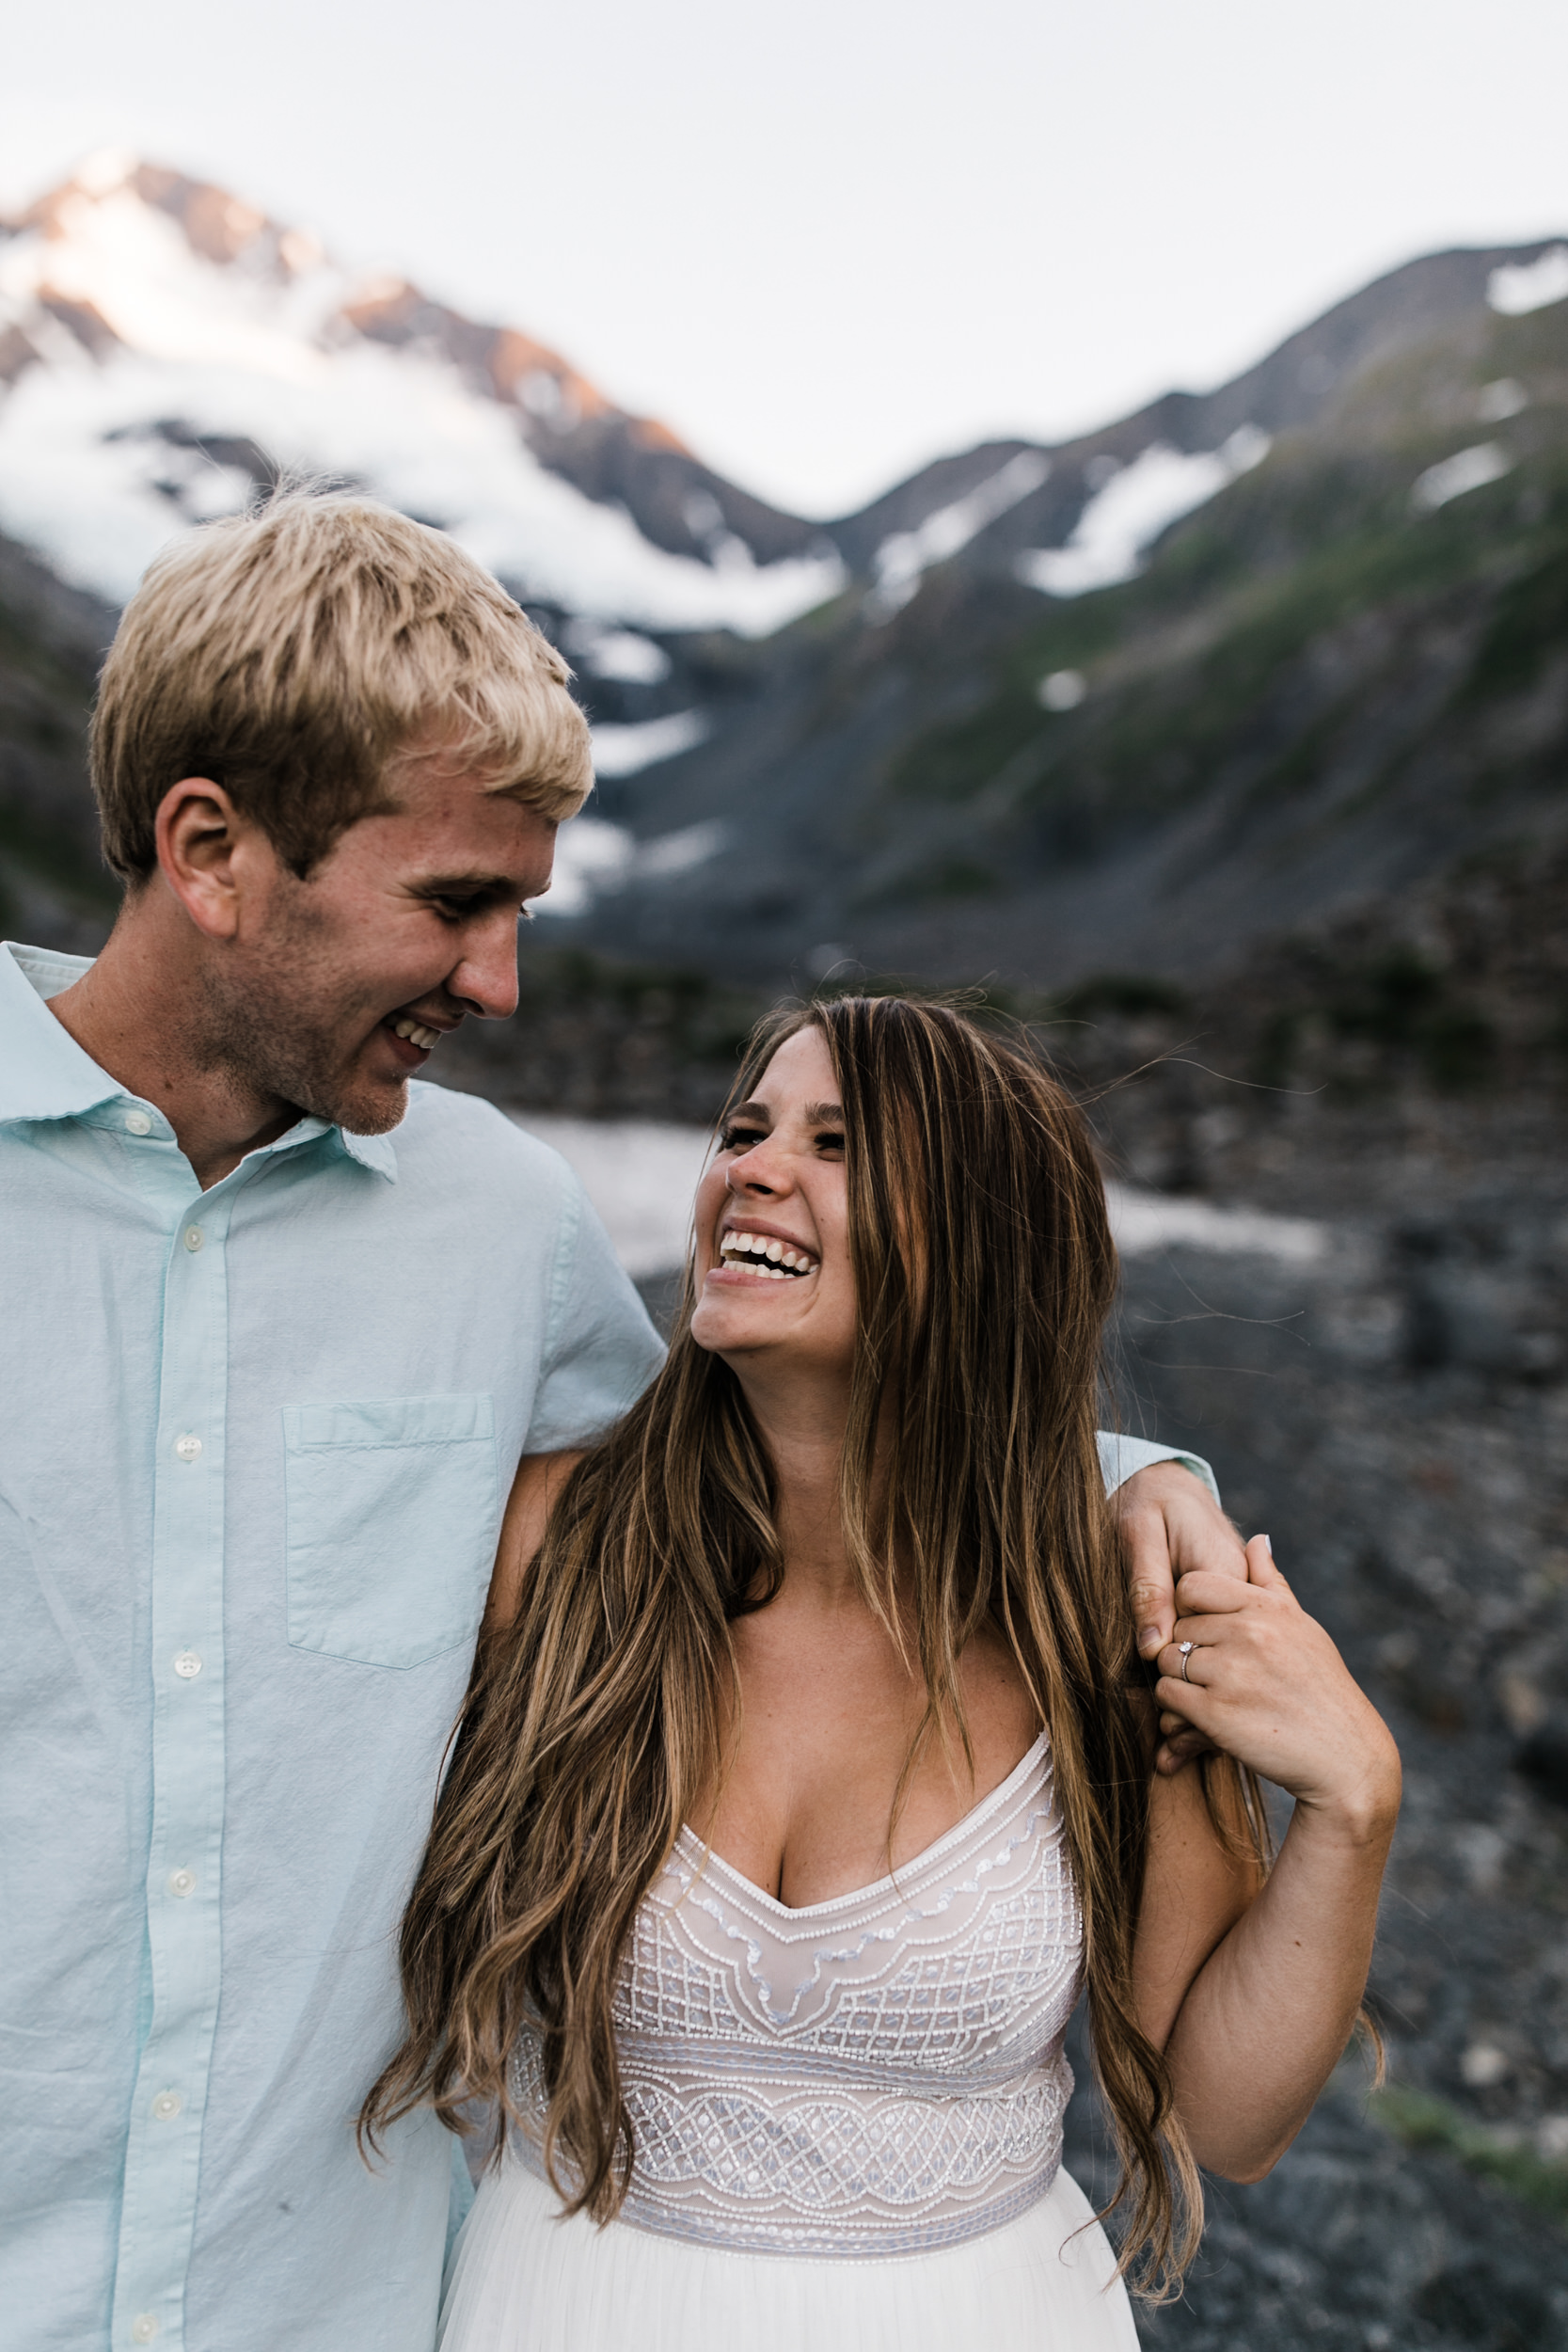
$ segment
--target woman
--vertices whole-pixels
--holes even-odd
[[[1123,2270],[1156,2295],[1177,2280],[1201,2223],[1196,2166],[1255,2180],[1289,2145],[1351,2033],[1363,1989],[1400,1775],[1388,1733],[1254,1538],[1247,1581],[1189,1575],[1155,1693],[1235,1759],[1156,1779],[1154,1702],[1142,1686],[1093,1443],[1101,1342],[1117,1274],[1100,1180],[1083,1124],[1046,1072],[955,1012],[886,997],[825,1004],[777,1018],[757,1039],[697,1200],[692,1277],[667,1367],[623,1424],[577,1467],[545,1529],[509,1527],[497,1613],[404,1930],[409,2038],[366,2107],[369,2127],[431,2097],[450,2122],[478,2095],[512,2118],[466,2231],[443,2314],[442,2352],[800,2352],[985,2344],[989,2352],[1085,2352],[1136,2344],[1121,2273],[1085,2201],[1060,2167],[1064,2029],[1081,1986],[1123,2171]],[[1265,1878],[1253,1772],[1296,1797],[1280,1857]]]

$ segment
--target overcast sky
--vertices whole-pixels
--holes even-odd
[[[1335,298],[1418,250],[1568,232],[1568,6],[1556,0],[793,0],[787,10],[723,0],[76,0],[8,12],[0,119],[0,198],[36,191],[83,150],[112,140],[230,185],[366,266],[397,268],[472,312],[519,325],[560,348],[621,404],[663,417],[709,463],[782,503],[824,516],[854,506],[929,456],[998,433],[1056,434],[1108,420],[1168,386],[1217,383]]]

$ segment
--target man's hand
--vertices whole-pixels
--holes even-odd
[[[1245,1583],[1249,1570],[1241,1537],[1198,1478],[1177,1462],[1165,1461],[1138,1471],[1117,1489],[1116,1500],[1141,1657],[1150,1661],[1173,1640],[1177,1613],[1175,1584],[1180,1575],[1200,1570],[1228,1575]],[[1162,1742],[1155,1757],[1156,1770],[1168,1777],[1212,1744],[1175,1713],[1161,1715]]]

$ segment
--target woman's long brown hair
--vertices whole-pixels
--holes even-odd
[[[1131,1957],[1148,1834],[1148,1697],[1136,1692],[1133,1626],[1095,1444],[1102,1336],[1117,1277],[1101,1182],[1083,1121],[1061,1086],[1035,1057],[949,1008],[863,996],[776,1014],[753,1037],[732,1100],[746,1099],[780,1043],[809,1022],[820,1029],[841,1088],[858,1323],[840,1490],[845,1543],[866,1601],[917,1652],[929,1703],[921,1737],[956,1730],[967,1750],[958,1661],[982,1626],[1007,1642],[1048,1733],[1084,1919],[1085,1980],[1095,2062],[1122,2163],[1123,2263],[1148,2296],[1168,2292],[1194,2250],[1202,2217],[1198,2177],[1172,2108],[1168,2072],[1135,2018]],[[548,2104],[544,2159],[568,2207],[606,2220],[619,2209],[636,2158],[620,2078],[611,2005],[636,1913],[690,1813],[721,1774],[725,1708],[736,1698],[733,1621],[769,1601],[782,1579],[772,1470],[732,1372],[690,1338],[691,1272],[668,1358],[645,1396],[576,1470],[551,1519],[513,1624],[483,1646],[401,1941],[408,2035],[366,2102],[365,2134],[426,2101],[454,2128],[474,2098],[496,2102],[498,2150],[513,2109],[506,2063],[526,2016],[541,2030]],[[1231,1767],[1216,1804],[1243,1828],[1252,1809]]]

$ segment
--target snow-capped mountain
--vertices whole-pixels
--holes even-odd
[[[811,525],[767,506],[705,468],[662,424],[623,412],[558,354],[515,329],[474,323],[398,278],[355,282],[308,232],[277,223],[232,194],[121,153],[104,153],[0,229],[0,527],[44,553],[67,580],[120,601],[158,547],[186,523],[233,510],[281,467],[361,483],[406,511],[443,525],[527,598],[586,621],[677,630],[726,626],[746,636],[766,633],[835,592],[846,575],[835,546]]]
[[[833,530],[853,585],[809,630],[736,649],[723,674],[693,694],[703,724],[661,755],[602,768],[599,801],[566,849],[559,909],[577,940],[653,966],[700,959],[711,972],[776,980],[855,968],[955,980],[990,971],[1028,988],[1106,973],[1210,968],[1249,938],[1432,871],[1498,838],[1534,839],[1567,822],[1568,647],[1562,628],[1568,435],[1568,242],[1559,235],[1516,247],[1459,249],[1412,260],[1307,326],[1246,374],[1204,395],[1177,392],[1069,444],[995,443],[941,462]]]
[[[1551,295],[1540,274],[1564,268],[1561,246],[1427,258],[1386,282],[1343,303],[1245,375],[1208,395],[1174,393],[1135,415],[1053,448],[1012,440],[936,461],[857,514],[825,526],[777,510],[704,466],[663,424],[624,411],[560,355],[517,328],[470,320],[401,278],[354,279],[308,230],[279,223],[227,190],[118,151],[101,153],[0,230],[0,529],[40,551],[67,580],[120,602],[157,547],[190,522],[235,509],[281,468],[354,482],[449,530],[535,607],[548,608],[571,657],[598,686],[606,774],[626,773],[688,748],[710,730],[649,630],[666,639],[717,628],[759,638],[847,588],[865,626],[884,627],[942,566],[1019,581],[1057,601],[1132,578],[1163,531],[1261,459],[1278,432],[1303,425],[1354,373],[1476,298],[1478,267],[1513,268],[1526,309]]]
[[[1480,630],[1504,628],[1559,514],[1568,242],[1423,255],[1332,307],[1244,373],[1207,393],[1175,392],[1069,441],[996,441],[935,461],[854,515],[818,525],[757,501],[522,331],[471,321],[402,280],[355,281],[309,237],[216,187],[117,154],[100,157],[0,230],[0,570],[15,556],[24,634],[50,599],[6,533],[112,606],[170,533],[238,506],[282,465],[356,483],[455,533],[535,609],[578,670],[593,723],[600,799],[565,834],[547,911],[611,954],[769,975],[868,960],[875,969],[961,974],[1004,961],[1034,977],[1200,956],[1362,879],[1366,863],[1449,854],[1513,760],[1529,797],[1535,735],[1559,722],[1533,703],[1502,751],[1455,752],[1452,715],[1432,720],[1446,765],[1414,815],[1363,778],[1357,745],[1400,739],[1411,776],[1426,775],[1425,663],[1455,692]],[[0,896],[50,887],[90,899],[87,800],[56,824],[64,771],[38,751],[61,726],[38,702],[41,670],[0,653]],[[1301,729],[1333,807],[1270,792]],[[1475,577],[1456,615],[1428,608],[1433,547]],[[1223,835],[1230,897],[1194,896]],[[103,645],[111,616],[94,606],[70,642]],[[1390,607],[1374,628],[1357,603],[1386,577]],[[1540,643],[1560,644],[1559,608],[1544,590]],[[784,625],[832,598],[808,630]]]

